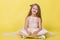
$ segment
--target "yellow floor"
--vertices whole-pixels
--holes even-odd
[[[60,33],[59,28],[55,28],[57,29],[52,31],[56,33],[54,36],[47,37],[46,40],[60,40]],[[0,32],[0,40],[23,40],[22,38],[16,38],[8,36],[3,36],[2,33],[4,32]],[[41,39],[34,39],[30,38],[32,39],[27,38],[25,39],[24,40],[43,40]]]
[[[0,40],[24,40],[21,38],[15,38],[7,36],[6,37],[1,35],[3,34],[1,32],[0,34]],[[58,32],[55,36],[46,38],[46,40],[60,40],[60,33]],[[31,39],[27,38],[29,39],[23,39],[26,40],[43,40],[41,39]]]

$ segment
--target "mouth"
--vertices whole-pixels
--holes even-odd
[[[32,11],[35,12],[37,11]]]

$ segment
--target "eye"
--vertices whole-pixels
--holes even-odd
[[[33,9],[35,9],[34,7]]]
[[[37,8],[34,10],[39,10]]]
[[[33,9],[38,10],[37,8],[33,8]]]

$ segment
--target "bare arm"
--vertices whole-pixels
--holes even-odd
[[[38,33],[41,29],[42,31],[42,23],[40,18],[38,18],[39,23],[38,26],[39,24],[39,29],[37,31]]]
[[[28,34],[28,36],[32,34],[28,31],[28,29],[29,19],[28,16],[25,20],[24,30],[25,28],[25,30]]]
[[[28,34],[28,16],[25,20],[25,23],[24,28]]]

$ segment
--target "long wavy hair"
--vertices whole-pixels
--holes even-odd
[[[31,11],[33,6],[36,5],[38,9],[38,11],[36,15],[38,17],[41,19],[41,23],[42,22],[41,11],[40,6],[39,5],[35,3],[35,4],[30,5],[31,7],[29,12],[27,16],[27,17],[30,16],[31,16],[32,12]]]

